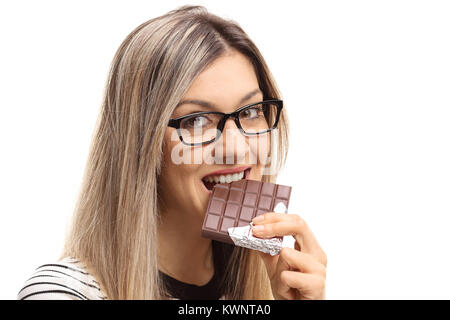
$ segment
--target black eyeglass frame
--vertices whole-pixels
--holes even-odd
[[[169,120],[168,126],[176,129],[180,139],[185,145],[194,146],[208,144],[213,142],[220,138],[226,122],[230,118],[234,118],[235,123],[241,133],[248,136],[264,134],[271,131],[277,127],[283,106],[283,101],[276,99],[271,99],[265,100],[259,102],[246,105],[242,107],[231,113],[225,113],[213,111],[198,112],[190,114],[173,119]],[[204,114],[216,114],[223,115],[217,126],[218,133],[215,138],[205,142],[189,143],[183,140],[180,128],[181,121],[188,117],[197,116]],[[245,132],[240,123],[239,117],[239,113],[246,109],[250,108],[254,106],[263,103],[268,103],[275,104],[277,108],[277,113],[275,119],[274,125],[270,128],[264,131],[255,133],[251,133]]]

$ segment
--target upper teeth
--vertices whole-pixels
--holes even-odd
[[[204,180],[208,182],[223,183],[229,183],[233,181],[237,181],[243,179],[244,175],[244,171],[241,172],[232,174],[220,175],[210,175],[204,178]]]

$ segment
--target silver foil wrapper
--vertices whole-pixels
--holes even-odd
[[[282,248],[283,240],[282,238],[273,238],[265,239],[254,237],[251,230],[253,224],[251,221],[250,224],[246,226],[240,227],[234,227],[228,228],[228,233],[235,245],[255,250],[258,250],[271,255],[272,256],[279,254]],[[274,212],[282,213],[286,213],[287,209],[284,203],[280,202],[274,207]]]

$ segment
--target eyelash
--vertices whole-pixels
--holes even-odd
[[[179,116],[177,116],[177,118],[179,117],[186,116],[196,113],[201,112],[205,112],[204,108],[203,110],[195,110],[186,114]]]

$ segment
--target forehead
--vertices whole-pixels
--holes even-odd
[[[245,95],[259,87],[257,77],[252,64],[247,57],[236,51],[230,53],[218,58],[209,66],[195,79],[186,93],[183,99],[200,99],[215,102],[219,101],[222,106],[235,106]],[[260,97],[260,93],[256,96]]]

